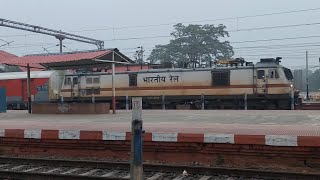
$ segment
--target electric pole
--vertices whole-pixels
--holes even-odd
[[[140,46],[136,48],[140,49],[136,51],[136,58],[135,56],[136,60],[136,63],[141,64],[145,63],[144,62],[143,59],[144,54],[143,56],[144,52],[143,46]]]
[[[308,51],[306,51],[306,83],[307,97],[307,101],[309,101],[309,82],[308,79],[309,81],[308,74],[309,76],[308,67]]]
[[[32,112],[32,107],[31,102],[32,104],[31,95],[31,77],[29,62],[27,65],[27,88],[28,104],[28,113],[31,114]]]

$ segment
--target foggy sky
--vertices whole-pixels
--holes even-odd
[[[226,0],[200,0],[196,1],[186,0],[135,0],[61,0],[0,0],[0,18],[12,20],[69,32],[105,41],[105,48],[117,48],[132,59],[137,46],[143,46],[146,50],[146,58],[155,44],[167,44],[170,37],[159,38],[129,39],[140,37],[167,36],[173,29],[173,25],[180,22],[192,22],[192,24],[224,24],[231,31],[228,39],[236,52],[235,57],[243,57],[248,61],[257,61],[261,58],[278,56],[283,57],[283,65],[293,68],[301,68],[305,66],[305,50],[309,51],[310,66],[319,64],[320,51],[317,45],[320,41],[320,37],[299,39],[281,40],[258,42],[242,42],[246,41],[268,39],[291,38],[309,36],[320,36],[320,25],[316,25],[249,31],[235,31],[240,29],[310,23],[320,23],[320,10],[283,14],[268,16],[222,20],[214,20],[232,17],[238,17],[314,8],[320,8],[320,1],[314,0]],[[52,37],[29,32],[0,27],[0,39],[8,41],[15,41],[10,46],[0,47],[0,50],[4,50],[17,55],[44,53],[43,47],[52,52],[56,52],[60,49],[56,45],[59,41]],[[64,45],[71,50],[86,50],[95,49],[95,46],[78,42],[65,40]],[[136,26],[154,25],[167,24],[159,26],[141,27]],[[251,48],[259,46],[267,46],[272,48]],[[313,42],[313,46],[304,44]],[[136,28],[120,28],[134,26]],[[128,39],[126,40],[113,40],[115,39]],[[71,51],[65,48],[64,51]],[[0,40],[0,45],[4,43]],[[273,45],[282,45],[276,47]]]

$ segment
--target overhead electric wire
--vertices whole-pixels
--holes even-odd
[[[253,15],[242,16],[232,17],[222,18],[205,20],[187,21],[183,21],[179,23],[185,24],[187,23],[206,22],[210,22],[226,20],[233,20],[258,17],[268,16],[275,15],[288,14],[302,12],[313,11],[320,10],[320,8],[311,8],[309,9],[302,9],[298,10],[286,11],[270,13],[261,14]],[[180,22],[175,22],[176,23],[171,23],[153,24],[146,25],[132,26],[115,27],[95,29],[91,29],[75,31],[70,31],[72,32],[76,32],[95,31],[109,30],[126,29],[138,28],[153,27],[163,26],[174,25],[176,24]]]
[[[309,9],[305,9],[289,11],[285,11],[272,13],[253,15],[245,16],[241,16],[228,18],[224,18],[209,20],[202,20],[203,23],[205,21],[216,21],[220,20],[237,19],[242,19],[246,18],[257,17],[273,15],[285,14],[301,12],[320,10],[320,8],[313,8]],[[294,27],[305,26],[320,25],[320,23],[317,22],[315,23],[293,24],[291,25],[271,26],[254,28],[240,29],[228,31],[231,32],[252,31],[270,29],[283,28]],[[231,43],[236,43],[234,44],[241,43],[261,42],[272,41],[282,40],[301,39],[316,38],[320,37],[320,36],[304,36],[300,37],[296,37],[278,38],[269,39],[251,40],[246,41],[230,42]],[[123,38],[121,39],[116,39],[104,40],[107,41],[128,40],[149,39],[156,38],[160,38],[171,37],[173,36],[165,35],[163,35],[158,36],[136,37]],[[24,45],[17,47],[13,46],[5,49],[12,48],[21,48],[35,46],[43,46],[39,44],[37,45]],[[111,29],[121,29],[132,28],[143,27],[141,26],[124,26],[126,27],[110,28]],[[248,48],[260,48],[258,47],[236,47],[233,49]],[[144,25],[144,27],[151,26],[157,26],[154,24],[152,25]],[[189,21],[189,22],[190,23],[195,22],[201,22],[201,21]],[[23,34],[25,35],[17,35],[20,36],[27,36],[27,34]],[[11,37],[9,36],[0,36],[1,37]],[[165,24],[157,24],[161,26]],[[49,46],[49,43],[42,43],[44,44],[48,44]],[[319,46],[317,45],[311,45],[314,46]],[[185,22],[181,22],[184,23],[189,23]],[[77,32],[75,31],[70,31],[73,32]],[[278,46],[276,45],[271,45],[274,46]],[[168,22],[167,25],[169,24]],[[32,35],[34,34],[29,34]]]
[[[320,36],[313,35],[315,36],[311,36],[293,37],[280,38],[266,39],[260,39],[256,40],[240,41],[230,42],[230,44],[250,43],[255,42],[262,42],[286,40],[304,39],[309,38],[320,38]],[[37,43],[33,44],[15,44],[14,46],[6,47],[9,48],[20,48],[36,46],[50,45],[54,45],[56,43]],[[68,42],[64,44],[73,44],[75,43]],[[137,49],[135,48],[125,48],[128,49]],[[261,46],[256,46],[252,48],[256,48]],[[319,43],[320,45],[320,42],[312,42],[315,43]],[[207,44],[201,44],[201,46],[205,45]],[[301,45],[301,43],[299,44],[294,44],[297,45]],[[181,45],[184,46],[189,46],[187,45]],[[270,45],[273,46],[278,46],[276,45]],[[192,46],[196,46],[194,45],[189,45]],[[206,45],[210,45],[212,44],[208,44]],[[20,46],[15,46],[18,45]],[[237,48],[236,46],[235,48]]]
[[[233,49],[263,49],[267,48],[265,49],[279,48],[283,48],[300,47],[307,47],[312,46],[310,47],[314,46],[316,47],[320,46],[320,42],[315,42],[313,43],[303,43],[287,44],[282,44],[270,45],[258,46],[254,46],[238,47],[233,47]]]
[[[240,47],[233,47],[233,49],[257,49],[270,48],[274,47],[279,48],[296,47],[300,47],[300,46],[304,47],[311,46],[320,46],[320,42],[314,42],[310,43],[301,43],[285,44],[276,44],[272,45],[256,46]],[[203,46],[216,45],[214,44],[186,44],[182,45],[170,45],[173,46]]]
[[[288,55],[276,54],[278,55],[272,54],[250,54],[246,55],[241,55],[241,57],[264,57],[262,56],[267,57],[276,57],[274,56],[281,57],[292,57],[301,58],[305,58],[305,54],[301,54],[291,55],[290,54]],[[316,57],[320,57],[320,53],[316,53],[318,54],[309,54],[309,56]]]
[[[286,55],[301,55],[305,56],[305,52],[293,52],[289,53],[291,52],[281,53],[265,52],[253,52],[251,53],[236,53],[240,55],[240,54],[243,55],[267,55],[271,54]],[[320,54],[320,51],[315,51],[317,52],[313,51],[315,52],[309,52],[309,54]]]
[[[240,29],[234,30],[230,30],[227,32],[233,32],[248,31],[254,31],[259,30],[274,29],[283,28],[296,27],[307,26],[320,25],[320,22],[314,22],[316,23],[311,23],[295,24],[288,25],[272,26],[261,27],[255,28]]]
[[[289,49],[283,49],[279,48],[275,49],[269,49],[271,48],[267,49],[238,49],[234,51],[237,52],[248,53],[253,52],[297,52],[295,51],[305,52],[306,50],[310,51],[314,50],[318,50],[320,49],[316,47],[312,48],[314,47],[299,47],[293,46],[291,50],[291,48]]]
[[[259,14],[253,15],[241,16],[222,18],[205,20],[189,21],[183,21],[179,23],[181,23],[185,24],[186,23],[205,22],[210,22],[226,20],[236,20],[248,18],[252,18],[259,17],[275,15],[288,14],[302,12],[315,11],[320,10],[320,6],[319,8],[314,8],[295,10],[289,11],[285,11],[270,13]],[[173,25],[178,23],[180,22],[176,22],[175,23],[171,23],[151,24],[147,25],[131,26],[115,27],[94,29],[82,30],[74,30],[69,32],[77,32],[96,31],[109,30],[128,29],[136,28],[153,27],[162,26]],[[16,34],[18,35],[0,36],[1,37],[17,37],[21,36],[40,35],[38,34]]]
[[[72,32],[80,32],[99,31],[112,30],[127,29],[140,28],[151,27],[166,26],[170,25],[174,25],[178,23],[186,24],[186,23],[205,22],[211,22],[225,20],[233,20],[249,18],[260,17],[273,15],[277,15],[294,13],[303,12],[320,10],[320,8],[312,8],[308,9],[304,9],[298,10],[286,11],[270,13],[243,16],[233,17],[222,18],[205,20],[186,21],[171,23],[152,24],[146,25],[132,26],[114,27],[102,28],[92,29],[88,29],[69,31]]]
[[[280,38],[264,39],[252,40],[240,41],[236,41],[232,42],[232,41],[229,43],[235,44],[242,43],[246,43],[261,42],[277,41],[288,40],[304,39],[313,38],[320,38],[320,36],[316,35],[312,36],[306,36],[290,37]]]
[[[320,22],[315,22],[317,23],[311,23],[295,24],[289,25],[271,26],[262,27],[252,28],[242,29],[232,30],[227,31],[229,32],[235,32],[252,31],[266,30],[273,29],[283,28],[296,27],[307,26],[320,25]],[[136,37],[118,38],[118,39],[116,38],[104,40],[102,40],[106,42],[111,41],[122,41],[133,40],[150,39],[161,38],[165,38],[172,37],[172,35],[159,35],[157,36],[152,36]],[[209,34],[207,33],[199,33],[202,34]],[[302,36],[301,38],[303,38]]]
[[[276,51],[280,51],[280,50],[284,51],[288,51],[288,50],[292,51],[296,51],[295,48],[304,48],[304,50],[309,50],[308,47],[316,47],[320,46],[320,42],[314,42],[310,43],[303,43],[285,44],[278,44],[272,45],[258,46],[240,47],[235,47],[233,48],[236,53],[249,53],[260,52],[271,51],[275,49]],[[134,50],[137,48],[120,48],[118,49],[127,50]],[[18,48],[31,47],[27,45],[26,46],[14,47],[12,48]],[[152,48],[148,49],[146,46],[146,52],[151,52],[152,50]],[[124,52],[131,53],[135,53],[135,51],[121,51]],[[197,45],[180,45],[183,46],[199,46]],[[213,45],[211,44],[205,44],[208,45]],[[200,46],[204,46],[206,45],[202,45]]]

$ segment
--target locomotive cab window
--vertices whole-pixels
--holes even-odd
[[[230,84],[230,72],[228,71],[213,71],[211,72],[212,74],[212,86],[229,86]]]
[[[276,69],[270,69],[269,72],[268,78],[273,79],[275,79],[279,78],[279,75]]]
[[[91,88],[87,88],[86,91],[86,95],[92,95],[93,93],[93,89]]]
[[[100,82],[100,78],[99,77],[95,77],[94,79],[93,77],[93,83],[95,84],[99,84]]]
[[[93,79],[91,77],[87,77],[86,80],[86,84],[92,84],[93,83]]]
[[[71,77],[66,77],[65,80],[64,84],[67,85],[71,85]]]
[[[137,86],[137,74],[129,74],[129,86]]]
[[[100,88],[99,87],[95,87],[93,88],[87,88],[86,91],[86,95],[100,95]]]
[[[100,77],[87,77],[86,80],[86,84],[100,84]]]
[[[73,77],[73,84],[78,84],[78,77]]]
[[[265,77],[265,71],[263,70],[258,70],[257,73],[258,79],[264,79]]]
[[[94,87],[93,92],[95,95],[99,95],[100,93],[100,88],[95,88]]]

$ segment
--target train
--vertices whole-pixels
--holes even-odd
[[[291,70],[285,67],[280,64],[280,58],[264,58],[255,64],[242,61],[235,61],[212,67],[200,68],[178,68],[156,69],[147,69],[136,71],[131,71],[117,72],[114,77],[116,96],[116,105],[117,109],[129,109],[131,97],[143,97],[143,109],[291,109],[293,103],[297,104],[297,99],[299,92],[293,87],[293,76]],[[68,103],[87,103],[112,102],[112,74],[108,72],[75,72],[56,70],[58,71],[35,71],[31,72],[31,86],[32,102],[37,103],[48,102],[55,103],[59,102]],[[0,73],[0,87],[5,87],[7,90],[7,101],[8,109],[22,109],[27,107],[26,72]]]

